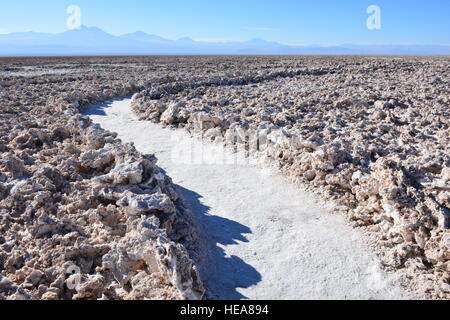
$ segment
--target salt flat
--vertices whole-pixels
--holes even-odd
[[[201,235],[207,252],[205,261],[201,266],[201,275],[211,298],[224,299],[393,299],[410,298],[400,285],[398,278],[382,271],[376,258],[365,245],[362,234],[346,224],[343,216],[328,211],[314,196],[291,185],[277,175],[256,165],[248,163],[242,156],[234,154],[217,145],[205,144],[199,149],[197,139],[190,137],[182,131],[169,129],[146,121],[140,121],[130,108],[130,98],[109,102],[89,108],[85,113],[105,129],[118,133],[118,137],[125,142],[133,142],[140,152],[155,154],[159,160],[158,165],[170,175],[201,225]],[[218,158],[219,154],[222,161],[207,161]]]

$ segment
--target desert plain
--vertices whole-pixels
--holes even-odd
[[[130,99],[130,109],[141,122],[149,122],[199,138],[206,144],[213,143],[258,159],[281,175],[289,183],[314,194],[332,207],[332,212],[345,218],[347,224],[364,236],[385,271],[401,277],[403,287],[412,294],[428,299],[450,299],[450,113],[450,57],[432,56],[137,56],[133,57],[31,57],[0,58],[0,299],[209,299],[212,285],[203,279],[205,265],[201,222],[171,178],[171,173],[158,165],[158,154],[140,152],[134,144],[122,141],[114,130],[105,130],[85,113],[91,106],[115,99]]]

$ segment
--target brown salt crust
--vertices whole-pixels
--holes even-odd
[[[200,135],[209,140],[223,143],[231,147],[237,146],[251,154],[259,154],[270,159],[273,165],[293,181],[308,184],[319,191],[324,198],[333,201],[355,227],[361,227],[375,239],[377,252],[387,270],[396,270],[410,278],[410,288],[431,298],[449,299],[450,236],[449,195],[450,146],[448,103],[449,97],[447,86],[450,72],[447,59],[437,59],[427,65],[427,69],[403,59],[386,62],[367,58],[366,67],[373,73],[356,72],[350,73],[336,70],[317,73],[278,73],[258,78],[251,75],[227,78],[211,77],[209,81],[193,79],[153,87],[133,96],[132,109],[143,119],[185,129],[192,134]],[[266,143],[263,151],[258,150],[251,137],[264,136]],[[400,89],[387,90],[380,86],[374,88],[370,81],[376,80],[384,86],[400,86]],[[390,77],[395,68],[396,81]]]
[[[195,235],[192,221],[170,179],[156,164],[156,158],[151,155],[141,155],[131,144],[123,144],[112,134],[91,123],[88,118],[76,114],[65,119],[54,117],[52,125],[43,129],[23,131],[9,143],[12,151],[1,154],[0,169],[6,180],[3,184],[7,191],[1,198],[2,222],[2,235],[5,239],[1,246],[2,266],[1,290],[8,299],[143,299],[154,298],[177,299],[202,299],[204,288],[186,249],[195,244]],[[27,166],[18,154],[24,147],[32,155]],[[78,287],[71,289],[68,282],[75,281],[78,276]],[[69,272],[79,268],[71,280]],[[57,105],[49,104],[49,110],[55,110]],[[58,107],[69,111],[70,105],[66,109],[61,102]],[[56,137],[62,132],[66,139]]]
[[[190,256],[200,255],[194,223],[168,176],[157,165],[154,155],[140,155],[132,145],[120,143],[115,134],[103,130],[78,113],[81,106],[108,98],[128,95],[136,89],[132,83],[127,82],[112,89],[93,91],[91,86],[85,86],[81,92],[62,92],[59,97],[49,97],[44,106],[25,108],[18,96],[10,109],[3,110],[2,118],[9,113],[12,123],[2,122],[2,141],[0,159],[0,233],[0,299],[202,299],[205,290]]]
[[[195,227],[168,183],[155,198],[147,193],[148,187],[145,183],[156,177],[153,157],[139,155],[131,145],[123,145],[111,134],[91,125],[89,119],[80,116],[78,111],[89,104],[141,92],[135,99],[135,110],[141,117],[159,122],[162,114],[165,123],[201,133],[210,139],[235,144],[231,129],[270,130],[271,142],[263,156],[271,156],[275,165],[289,178],[309,185],[337,203],[355,225],[371,231],[376,238],[382,261],[393,270],[400,270],[412,279],[411,288],[427,293],[430,298],[449,299],[449,233],[446,227],[449,203],[449,89],[450,62],[448,57],[306,57],[118,57],[4,58],[0,62],[0,299],[134,299],[138,298],[177,299],[202,294],[201,283],[193,269],[187,250],[195,262],[202,258],[197,246],[190,244],[189,235],[195,239]],[[68,289],[67,284],[75,280],[66,273],[75,263],[83,270],[78,291]],[[184,260],[180,270],[171,270],[166,263],[172,259]],[[156,204],[164,213],[138,214]],[[175,205],[177,214],[167,213],[173,210],[167,198]],[[179,229],[174,221],[179,220],[187,225]],[[145,250],[133,251],[134,243]],[[225,134],[228,130],[233,140],[227,141]],[[40,76],[36,71],[52,70]],[[155,253],[156,262],[146,249]],[[105,190],[104,184],[115,185]]]

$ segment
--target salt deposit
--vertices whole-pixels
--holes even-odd
[[[169,173],[200,224],[202,245],[207,251],[200,269],[202,278],[209,291],[210,298],[231,299],[247,298],[252,299],[405,299],[409,297],[402,287],[399,279],[382,271],[376,257],[364,243],[363,235],[348,226],[342,216],[331,212],[310,193],[298,189],[262,166],[251,165],[242,154],[234,154],[219,145],[209,144],[191,137],[179,130],[164,129],[160,126],[144,121],[140,121],[130,108],[130,98],[95,106],[85,112],[104,128],[118,133],[118,138],[134,144],[138,150],[144,153],[153,152],[159,160],[159,165]]]
[[[192,216],[202,212],[202,206],[194,208],[192,214],[170,181],[171,172],[163,173],[152,156],[144,156],[133,147],[117,141],[115,135],[94,125],[79,113],[87,106],[115,98],[135,95],[131,106],[139,118],[182,129],[216,145],[215,159],[205,159],[216,164],[221,158],[218,145],[240,150],[248,156],[264,163],[297,185],[305,185],[319,197],[334,205],[333,213],[344,218],[368,239],[382,266],[404,279],[410,290],[428,298],[448,299],[450,294],[449,217],[450,172],[449,95],[450,64],[448,57],[255,57],[97,57],[1,58],[0,64],[0,299],[169,299],[200,298],[204,295],[202,276],[210,283],[201,266],[203,247],[197,243],[199,232]],[[249,284],[240,285],[239,295],[258,296]],[[155,259],[146,251],[132,252],[135,243],[153,252]],[[205,160],[194,153],[194,160],[200,163]],[[126,260],[122,250],[131,251]]]

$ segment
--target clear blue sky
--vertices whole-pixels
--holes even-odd
[[[215,41],[244,40],[258,38],[290,44],[410,44],[450,44],[450,1],[446,0],[280,0],[130,0],[70,0],[42,0],[38,1],[20,0],[2,0],[0,6],[0,33],[21,31],[62,32],[66,30],[66,8],[72,4],[79,5],[82,13],[82,25],[95,26],[116,35],[140,30],[172,39],[187,36],[197,40]],[[367,15],[366,10],[369,5],[378,5],[382,11],[382,30],[368,30],[366,26]]]

